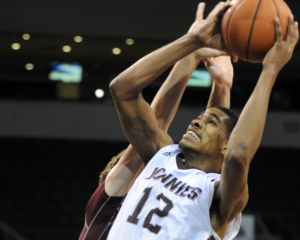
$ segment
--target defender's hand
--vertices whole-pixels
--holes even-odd
[[[228,56],[222,56],[218,57],[209,59],[208,58],[203,60],[204,63],[207,69],[210,73],[212,77],[213,81],[216,81],[216,83],[221,84],[229,88],[229,90],[232,86],[233,80],[233,67],[231,62],[231,58]]]
[[[220,50],[209,48],[201,48],[191,54],[193,57],[200,61],[200,60],[212,57],[227,56],[229,55],[225,52]]]
[[[275,25],[276,33],[276,41],[272,49],[268,52],[263,61],[263,65],[264,69],[269,69],[275,73],[276,75],[280,71],[285,64],[291,59],[294,49],[299,39],[299,37],[298,22],[294,22],[294,20],[293,16],[290,16],[289,19],[288,31],[287,33],[286,40],[282,40],[282,32],[280,24],[278,17],[276,17],[274,21]]]

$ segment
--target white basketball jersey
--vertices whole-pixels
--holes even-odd
[[[176,156],[181,152],[178,146],[174,144],[160,149],[148,163],[143,171],[136,180],[129,192],[114,223],[108,236],[108,240],[136,240],[140,239],[145,240],[208,240],[212,235],[216,240],[220,239],[213,230],[210,221],[210,215],[209,211],[213,195],[214,183],[220,180],[220,174],[206,173],[198,169],[179,169],[177,165]],[[237,234],[240,227],[241,215],[239,214],[229,225],[226,235],[223,239],[228,240],[233,239]]]

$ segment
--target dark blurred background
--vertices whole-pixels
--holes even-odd
[[[83,1],[57,0],[30,1],[2,0],[0,6],[0,139],[1,146],[0,161],[0,229],[5,228],[7,233],[0,233],[0,240],[17,239],[6,234],[12,230],[29,240],[78,239],[84,223],[85,205],[97,186],[99,174],[110,159],[128,145],[119,123],[108,88],[109,82],[117,75],[143,56],[185,34],[193,22],[197,6],[199,2],[195,0],[184,1],[180,0],[148,1],[126,0],[87,0]],[[298,43],[293,58],[281,72],[271,95],[269,113],[262,143],[251,165],[249,180],[250,199],[244,213],[253,214],[263,221],[256,229],[257,236],[264,236],[270,234],[273,240],[300,240],[300,205],[298,201],[298,191],[300,184],[298,177],[298,164],[300,152],[300,88],[299,75],[300,49]],[[183,98],[179,111],[170,129],[170,134],[178,142],[190,120],[204,109],[211,89],[188,87]],[[231,107],[239,113],[245,104],[255,85],[261,70],[261,65],[240,61],[234,65],[235,73],[231,101]],[[74,82],[50,80],[49,77],[54,65],[61,63],[76,63],[72,66],[82,66],[82,79]],[[169,71],[163,74],[143,92],[146,99],[150,102]],[[297,20],[299,20],[300,4],[299,0],[286,0]],[[207,14],[218,1],[210,0],[205,8]]]

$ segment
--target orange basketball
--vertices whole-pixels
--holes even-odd
[[[288,25],[288,17],[292,14],[286,3],[282,0],[233,0],[230,8],[224,14],[221,25],[222,33],[225,43],[229,50],[243,60],[255,63],[256,62],[261,62],[266,54],[273,46],[276,38],[275,33],[274,19],[277,15],[280,20],[283,37],[284,40],[286,36],[286,26],[283,19]]]

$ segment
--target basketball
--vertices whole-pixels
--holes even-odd
[[[233,54],[237,55],[240,59],[254,63],[261,62],[268,51],[273,47],[276,38],[275,31],[274,18],[279,17],[281,26],[283,39],[286,37],[287,27],[289,21],[288,18],[292,13],[287,4],[282,0],[233,0],[231,6],[225,13],[222,19],[221,28],[223,38],[227,47]]]

